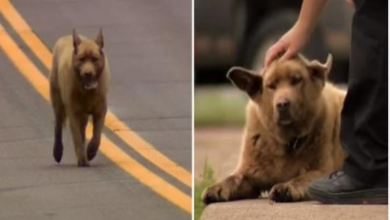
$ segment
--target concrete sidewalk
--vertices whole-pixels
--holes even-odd
[[[203,220],[388,220],[388,205],[324,205],[314,202],[284,203],[276,203],[272,204],[267,200],[262,200],[249,200],[234,202],[230,202],[214,204],[209,205],[204,211],[200,219]]]
[[[315,202],[283,203],[277,203],[271,204],[267,199],[259,199],[257,200],[247,200],[235,202],[212,204],[205,208],[200,219],[203,220],[366,220],[383,220],[388,219],[388,205],[322,205]],[[220,180],[227,176],[234,170],[239,158],[242,132],[242,128],[232,128],[222,127],[220,128],[204,128],[195,130],[195,178],[197,179],[202,176],[202,168],[207,157],[209,165],[213,168],[216,173],[215,179]]]
[[[195,129],[195,154],[194,175],[196,180],[202,177],[203,168],[206,162],[213,168],[215,175],[216,180],[221,180],[229,175],[236,167],[239,159],[240,151],[241,144],[242,128],[220,127],[222,128],[209,128]]]

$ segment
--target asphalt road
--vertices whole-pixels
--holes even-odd
[[[100,28],[104,29],[105,49],[109,57],[112,77],[109,97],[109,108],[112,113],[160,152],[186,171],[191,172],[191,1],[187,0],[167,0],[163,1],[125,0],[15,0],[11,2],[37,36],[51,49],[57,39],[63,35],[70,34],[74,27],[81,34],[94,38]],[[154,186],[146,185],[100,153],[89,168],[77,168],[73,148],[68,130],[64,136],[65,151],[62,165],[56,165],[52,156],[53,132],[53,116],[50,106],[22,75],[4,51],[0,50],[0,219],[43,219],[138,219],[149,220],[162,219],[171,220],[192,218],[189,213],[152,190]],[[115,135],[112,130],[105,128],[105,134],[127,154],[168,183],[190,197],[191,189],[141,156]],[[0,23],[23,51],[44,74],[48,74],[47,68],[39,61],[0,12]]]

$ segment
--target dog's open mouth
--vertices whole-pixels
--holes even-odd
[[[86,90],[92,90],[97,88],[98,84],[97,80],[94,74],[89,73],[85,73],[81,75],[81,79],[83,83],[85,91]]]
[[[278,125],[285,126],[289,125],[293,123],[293,118],[291,114],[287,111],[283,112],[279,112],[278,120],[277,121]]]
[[[289,125],[293,123],[293,120],[289,119],[285,119],[283,120],[279,120],[278,123],[280,125],[285,126]]]
[[[98,84],[97,81],[87,81],[89,82],[84,82],[84,87],[87,91],[88,90],[96,89]]]

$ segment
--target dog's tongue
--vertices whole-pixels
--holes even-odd
[[[279,115],[278,124],[281,125],[288,125],[292,123],[292,119],[290,113],[286,113],[288,112],[284,113]]]
[[[292,122],[292,120],[280,120],[279,123],[281,125],[290,125]]]
[[[97,86],[97,82],[95,81],[96,82],[91,82],[84,85],[85,89],[88,90],[95,89]]]

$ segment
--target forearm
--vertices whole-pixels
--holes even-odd
[[[296,24],[302,30],[307,33],[309,33],[313,30],[316,25],[321,14],[328,0],[304,0],[301,7],[300,14],[298,20]]]

